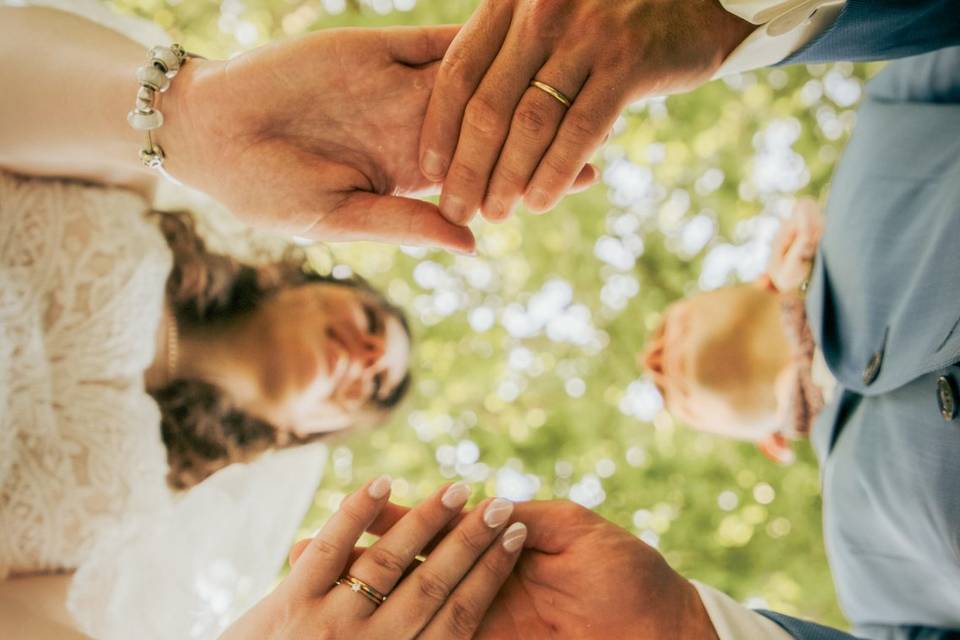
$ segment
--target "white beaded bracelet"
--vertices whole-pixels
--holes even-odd
[[[169,87],[172,79],[179,71],[188,58],[204,58],[186,51],[178,44],[174,44],[169,47],[157,46],[150,49],[148,62],[137,70],[136,77],[140,87],[137,93],[135,108],[128,113],[128,122],[133,129],[145,132],[145,145],[139,155],[145,167],[163,170],[165,155],[162,148],[153,141],[152,131],[162,126],[164,121],[163,115],[156,107],[156,92],[165,92]]]

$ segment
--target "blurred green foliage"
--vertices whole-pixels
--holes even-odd
[[[460,476],[475,483],[474,501],[495,493],[542,498],[573,497],[660,548],[679,571],[722,589],[741,600],[842,626],[821,539],[818,470],[808,444],[799,444],[796,464],[778,468],[751,446],[694,433],[671,421],[636,364],[636,356],[666,303],[694,290],[759,275],[770,234],[799,194],[824,199],[834,165],[853,124],[854,109],[870,67],[839,65],[766,70],[715,81],[688,95],[637,104],[626,113],[598,161],[604,169],[604,184],[567,200],[545,217],[522,214],[498,227],[478,222],[479,258],[361,244],[332,246],[337,262],[353,266],[410,311],[417,337],[415,393],[387,427],[331,442],[331,461],[302,531],[315,530],[348,490],[375,474],[388,473],[399,479],[393,495],[402,502],[416,503],[443,482]],[[330,27],[461,22],[477,3],[471,0],[189,0],[113,0],[118,9],[155,20],[189,48],[210,56],[227,56],[274,39]]]

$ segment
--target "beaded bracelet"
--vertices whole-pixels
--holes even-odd
[[[145,145],[138,155],[145,167],[162,170],[165,156],[162,148],[153,141],[152,131],[162,126],[164,121],[163,115],[155,106],[157,92],[165,92],[169,87],[172,79],[179,71],[188,58],[204,58],[186,51],[178,44],[174,44],[169,47],[157,46],[150,49],[148,63],[138,68],[136,76],[140,86],[136,98],[136,107],[127,114],[128,122],[133,129],[145,132]]]

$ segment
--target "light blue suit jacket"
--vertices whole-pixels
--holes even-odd
[[[848,60],[885,60],[916,55],[946,47],[960,45],[960,0],[847,0],[836,21],[824,32],[786,60],[783,64]]]
[[[814,428],[813,441],[821,461],[824,499],[824,536],[841,604],[860,637],[876,640],[960,639],[960,416],[960,234],[960,47],[895,61],[871,82],[853,135],[832,184],[824,235],[806,305],[813,333],[840,385],[836,400],[824,410]],[[850,640],[848,634],[763,611],[800,640]]]

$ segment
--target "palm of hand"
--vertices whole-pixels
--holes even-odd
[[[182,170],[171,164],[170,171],[218,199],[241,219],[298,235],[339,240],[367,238],[419,244],[435,244],[459,250],[471,250],[473,239],[467,229],[446,223],[433,204],[397,196],[420,193],[432,186],[420,173],[417,157],[419,133],[436,71],[431,62],[441,55],[453,31],[438,28],[430,31],[383,31],[349,30],[319,32],[305,37],[257,49],[228,62],[201,64],[185,97],[190,140],[178,140],[198,162],[196,167]]]

